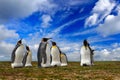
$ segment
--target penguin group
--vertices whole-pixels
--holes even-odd
[[[22,40],[19,40],[16,45],[12,52],[11,57],[11,67],[14,68],[27,67],[33,66],[32,65],[31,63],[32,59],[32,53],[29,47],[28,46],[24,46],[22,43]]]
[[[48,67],[63,66],[67,66],[68,64],[68,62],[66,54],[62,52],[58,46],[57,46],[56,42],[51,41],[51,45],[50,47],[50,42],[48,41],[52,38],[42,38],[42,39],[39,45],[37,53],[38,66],[39,68],[42,67]],[[16,45],[12,52],[11,57],[11,67],[14,68],[26,67],[30,67],[32,66],[31,61],[32,63],[32,53],[29,47],[30,46],[24,45],[22,44],[22,40],[19,40]],[[94,56],[94,50],[91,49],[90,44],[86,41],[88,40],[84,40],[83,43],[83,45],[80,50],[81,61],[80,64],[82,66],[89,66],[94,65],[93,54]]]
[[[67,55],[66,57],[65,53],[63,53],[57,45],[56,42],[51,41],[52,45],[51,47],[50,44],[48,41],[49,40],[52,38],[42,38],[42,39],[39,45],[37,53],[38,67],[47,67],[62,66],[67,66]],[[32,53],[29,47],[30,46],[26,46],[22,44],[22,40],[19,40],[16,45],[12,52],[11,57],[11,67],[14,68],[26,67],[30,67],[32,66],[31,61],[32,63]]]
[[[52,38],[42,38],[41,42],[40,42],[37,54],[38,63],[38,67],[47,67],[62,66],[67,66],[67,58],[65,54],[63,53],[62,52],[58,46],[57,46],[56,42],[51,41],[52,43],[52,47],[50,47],[50,43],[47,41],[51,39]]]

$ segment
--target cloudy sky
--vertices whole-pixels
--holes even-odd
[[[95,52],[94,56],[95,60],[120,60],[120,38],[119,40],[120,34],[120,1],[118,0],[30,0],[0,0],[0,59],[1,61],[6,60],[10,60],[11,53],[16,44],[16,43],[19,39],[23,39],[23,44],[28,45],[29,45],[31,50],[33,54],[33,60],[37,60],[37,51],[41,38],[46,37],[51,37],[53,41],[55,41],[60,48],[67,56],[69,61],[79,61],[80,59],[80,48],[84,39],[87,39],[91,46],[95,51]]]

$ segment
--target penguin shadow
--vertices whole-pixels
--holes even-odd
[[[91,65],[83,64],[82,67],[92,67],[96,65]]]
[[[31,66],[23,66],[19,67],[15,67],[12,69],[21,68],[34,68]]]
[[[24,68],[22,66],[20,67],[15,67],[11,69],[18,69],[16,68],[20,69],[18,68]]]
[[[55,65],[51,67],[54,67],[52,68],[58,67],[60,66]]]

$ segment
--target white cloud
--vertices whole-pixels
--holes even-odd
[[[111,46],[114,48],[116,48],[120,46],[120,43],[113,43]]]
[[[28,0],[21,1],[17,0],[8,0],[10,1],[6,0],[0,0],[0,22],[5,22],[13,18],[22,18],[32,14],[35,10],[36,12],[37,7],[35,5],[34,1],[31,2]]]
[[[68,53],[67,56],[68,60],[71,61],[79,61],[80,63],[80,52],[71,52],[73,53]]]
[[[102,50],[101,53],[104,54],[102,55],[106,57],[110,55],[110,52],[106,49]]]
[[[100,12],[101,13],[107,10],[108,11],[110,11],[113,7],[115,5],[113,1],[111,0],[100,0],[95,4],[97,5],[93,8],[93,12],[95,12],[99,13]]]
[[[95,28],[84,30],[70,34],[64,35],[67,36],[78,36],[83,35],[92,34],[96,33],[96,29]]]
[[[0,25],[0,41],[5,39],[12,38],[17,38],[15,39],[19,38],[19,35],[14,31],[16,30],[11,30],[7,29],[4,25]]]
[[[52,19],[50,15],[43,15],[42,18],[42,22],[41,27],[46,28],[50,26],[51,24],[49,23],[53,20]]]
[[[116,5],[114,1],[108,0],[99,0],[94,7],[92,11],[92,15],[86,19],[85,25],[86,27],[96,25],[102,21],[103,21],[104,18],[111,13],[112,10],[115,6]]]
[[[95,25],[97,22],[98,18],[98,14],[95,13],[88,18],[87,19],[85,23],[85,26],[89,25],[90,26]]]
[[[118,5],[116,9],[116,10],[120,15],[120,5]]]
[[[10,20],[15,18],[15,19],[27,17],[31,15],[35,12],[40,11],[42,13],[44,13],[50,15],[54,15],[57,11],[61,10],[65,10],[65,11],[67,10],[70,14],[70,8],[72,8],[73,9],[78,7],[78,5],[81,5],[91,3],[95,1],[93,0],[87,0],[83,1],[77,0],[73,1],[73,0],[66,1],[62,1],[46,0],[31,0],[33,1],[27,0],[22,1],[16,0],[1,0],[0,3],[0,23],[6,22]],[[68,16],[68,14],[65,15]],[[75,6],[77,7],[72,7]]]
[[[97,26],[97,32],[101,35],[105,37],[108,36],[118,34],[120,33],[120,25],[119,27],[120,23],[120,14],[117,16],[110,15],[106,17],[108,18],[106,18],[104,24],[100,24],[98,28]]]
[[[64,52],[66,52],[70,50],[70,47],[63,47],[60,49]]]
[[[63,29],[67,27],[70,27],[68,26],[76,22],[85,18],[85,17],[80,18],[82,17],[75,19],[64,24],[58,27],[54,30],[52,32],[48,33],[49,34],[45,36],[50,37],[55,37],[58,33],[59,35],[59,32]]]
[[[16,0],[8,0],[10,1],[6,0],[0,0],[0,23],[6,22],[12,19],[24,18],[25,17],[29,16],[35,12],[38,11],[49,14],[54,14],[57,8],[56,9],[57,5],[53,3],[48,0],[31,0],[33,1],[27,0],[22,1]]]
[[[38,8],[38,10],[44,13],[51,14],[51,15],[56,14],[54,13],[58,10],[56,9],[59,9],[58,5],[54,3],[49,0],[36,0],[36,4]]]
[[[117,16],[111,15],[109,14],[111,13],[113,8],[115,8],[116,4],[114,1],[108,0],[99,0],[96,4],[92,11],[92,15],[90,17],[86,19],[85,26],[88,27],[86,26],[91,26],[99,24],[97,28],[96,29],[97,33],[104,37],[106,37],[112,35],[119,34],[120,32],[120,26],[119,28],[120,22],[120,15],[119,10],[120,12],[119,4],[116,8],[117,13],[118,11],[118,15]],[[104,18],[104,23],[98,24],[102,21],[103,21]]]
[[[3,41],[1,42],[0,43],[0,56],[3,58],[0,58],[0,60],[4,61],[5,60],[10,60],[12,51],[14,47],[14,44],[8,43]]]
[[[114,19],[115,16],[113,15],[109,15],[106,17],[106,21],[108,21],[108,22]]]
[[[118,48],[114,48],[111,50],[106,49],[100,50],[98,50],[94,52],[95,55],[94,56],[95,60],[99,60],[102,61],[100,60],[105,61],[109,61],[114,60],[115,61],[120,60],[120,52],[119,54],[120,50],[120,47],[116,47]]]
[[[85,1],[81,0],[69,0],[67,1],[70,6],[81,5],[85,4],[89,4],[93,2],[95,0],[83,0]]]

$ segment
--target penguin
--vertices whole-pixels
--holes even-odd
[[[32,58],[32,53],[29,47],[27,45],[26,47],[26,51],[25,55],[23,59],[23,66],[27,67],[31,67],[33,65],[31,64]]]
[[[90,57],[91,53],[89,46],[89,42],[88,44],[87,40],[84,40],[83,42],[83,46],[82,46],[80,51],[81,57],[81,66],[91,66],[91,55]]]
[[[64,54],[66,53],[61,53],[60,56],[61,62],[61,66],[67,66],[67,61],[68,63],[67,56]]]
[[[11,66],[12,68],[23,67],[23,65],[22,61],[24,56],[25,50],[23,43],[22,45],[22,40],[19,40],[17,43],[17,44],[13,50],[11,57]]]
[[[37,54],[38,63],[38,67],[50,67],[51,66],[50,63],[51,60],[50,55],[50,46],[48,42],[47,41],[52,38],[42,38],[41,43],[40,42]]]
[[[56,42],[52,42],[51,54],[52,60],[51,62],[51,66],[61,66],[60,55],[61,52],[60,52],[59,48],[56,44]]]

